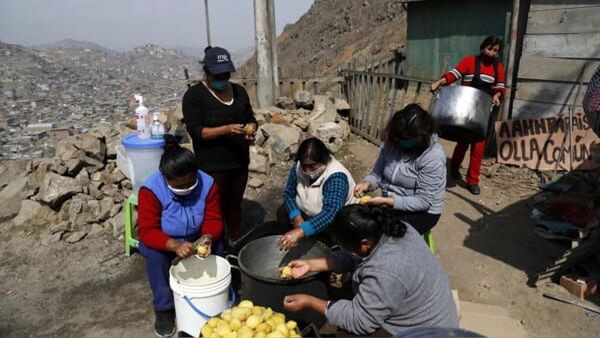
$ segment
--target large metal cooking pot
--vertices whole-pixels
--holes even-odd
[[[279,268],[286,265],[292,260],[318,258],[325,257],[330,253],[330,249],[323,243],[309,238],[302,238],[295,247],[288,251],[279,250],[277,243],[281,236],[275,235],[261,238],[251,241],[240,250],[237,257],[230,255],[228,258],[233,267],[237,267],[241,270],[242,278],[242,285],[241,290],[242,298],[251,300],[258,305],[270,307],[275,311],[282,312],[289,318],[297,321],[301,327],[313,323],[320,327],[325,321],[325,317],[311,310],[294,313],[285,311],[283,307],[283,300],[285,296],[298,293],[309,294],[322,299],[328,299],[327,287],[328,283],[328,275],[323,273],[311,273],[301,279],[295,280],[285,280],[280,278]]]
[[[469,143],[485,139],[491,111],[493,107],[492,100],[489,94],[481,90],[471,87],[458,85],[443,87],[436,91],[433,104],[432,115],[438,125],[441,135],[441,137],[452,141]]]

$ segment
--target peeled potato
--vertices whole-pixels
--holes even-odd
[[[251,312],[252,310],[252,314],[263,314],[266,309],[264,307],[260,306],[253,306]]]
[[[287,338],[284,334],[279,331],[274,331],[266,335],[266,338]]]
[[[290,279],[292,276],[292,268],[289,266],[285,266],[281,268],[280,269],[280,277],[283,279]]]
[[[197,249],[197,253],[202,256],[206,255],[208,252],[208,248],[206,246],[200,245]]]
[[[289,335],[289,331],[285,323],[279,323],[278,325],[277,323],[275,330],[281,332],[285,336],[287,337]]]
[[[270,333],[272,330],[271,326],[268,324],[264,322],[258,325],[255,330],[258,332]]]
[[[274,313],[272,317],[276,324],[281,324],[285,323],[285,315],[281,313]]]
[[[219,318],[215,317],[208,319],[207,325],[213,328],[216,328],[219,321]]]
[[[290,330],[292,330],[296,329],[297,325],[297,323],[295,321],[291,320],[286,323],[286,327]]]
[[[222,312],[220,317],[224,320],[224,321],[229,322],[233,319],[232,315],[232,311],[230,310],[226,310]]]
[[[236,331],[242,327],[242,322],[241,324],[240,320],[233,318],[230,323],[230,326],[233,331]]]
[[[246,326],[247,326],[252,329],[255,329],[262,321],[262,316],[258,315],[251,315],[246,321]]]
[[[244,128],[245,131],[248,136],[253,135],[255,133],[256,129],[254,124],[247,124]]]
[[[213,328],[211,326],[207,325],[205,325],[201,330],[201,335],[204,337],[209,337],[213,332]]]
[[[285,314],[281,313],[275,312],[270,308],[266,308],[261,306],[255,306],[250,300],[243,300],[240,305],[223,311],[220,316],[209,319],[201,329],[201,336],[211,338],[249,338],[253,337],[262,338],[277,338],[300,337],[297,327],[297,323],[291,320],[286,322]]]
[[[224,338],[237,338],[237,333],[232,331],[228,332],[221,336]]]
[[[367,202],[372,199],[372,197],[368,195],[365,195],[360,198],[360,203],[363,204]]]
[[[237,338],[253,338],[254,335],[253,332],[238,332],[237,334]]]

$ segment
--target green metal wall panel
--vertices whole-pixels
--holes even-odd
[[[509,23],[511,6],[512,2],[508,0],[463,0],[457,1],[432,0],[420,2],[413,2],[408,5],[407,32],[407,46],[406,73],[410,76],[428,79],[438,79],[443,71],[450,69],[460,61],[466,55],[478,53],[480,44],[486,36],[493,34],[504,38],[505,46]],[[447,59],[447,67],[443,69],[445,59]],[[506,55],[507,49],[506,47],[503,54]]]

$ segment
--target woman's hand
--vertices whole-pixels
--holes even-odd
[[[437,90],[439,87],[445,84],[446,84],[446,79],[445,77],[433,82],[430,86],[430,90],[433,91]]]
[[[304,221],[303,217],[301,216],[297,216],[293,219],[292,224],[294,228],[299,228]]]
[[[224,135],[245,135],[246,133],[245,129],[243,128],[241,124],[230,124],[222,126]]]
[[[178,257],[183,259],[188,257],[195,253],[195,249],[193,243],[187,242],[176,241],[176,245],[175,243],[172,251],[174,251]]]
[[[393,207],[395,201],[393,197],[374,197],[369,200],[365,202],[363,204],[370,205],[389,206]]]
[[[279,241],[278,240],[279,249],[282,250],[288,250],[292,248],[297,244],[300,239],[304,237],[304,233],[302,229],[300,228],[296,228],[294,229],[289,231],[281,237]]]
[[[310,263],[306,260],[294,260],[287,264],[292,268],[292,278],[295,279],[299,279],[303,277],[311,271]]]
[[[371,183],[367,181],[363,181],[355,186],[354,191],[354,196],[358,197],[362,197],[363,195],[371,189]]]
[[[500,98],[501,94],[502,93],[498,92],[492,97],[492,101],[494,105],[495,106],[499,106],[501,102],[500,103]]]
[[[315,297],[305,294],[296,294],[294,295],[289,295],[285,297],[283,303],[285,309],[291,312],[296,312],[308,309],[312,309],[317,300],[320,300]]]

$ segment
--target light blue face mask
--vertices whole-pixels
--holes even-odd
[[[226,89],[229,82],[228,80],[212,80],[210,83],[211,88],[217,91],[222,91]]]
[[[401,148],[409,150],[412,149],[416,147],[418,143],[416,139],[410,139],[406,140],[401,140],[400,139],[399,144]]]

